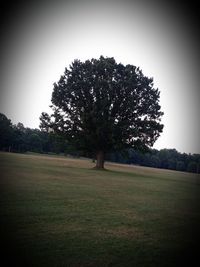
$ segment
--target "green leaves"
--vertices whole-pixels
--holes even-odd
[[[56,131],[66,136],[69,140],[74,141],[76,145],[87,151],[95,152],[100,150],[106,152],[110,150],[114,147],[122,147],[127,145],[139,147],[151,146],[159,136],[164,126],[160,124],[160,120],[163,114],[160,110],[159,99],[160,95],[158,89],[153,89],[153,78],[149,78],[143,75],[142,71],[134,66],[130,65],[117,64],[114,58],[105,58],[102,56],[98,59],[93,59],[83,62],[76,60],[72,63],[69,69],[66,68],[64,74],[54,86],[52,97],[53,109],[54,111],[50,118],[47,114],[43,114],[41,118],[41,125],[48,125]]]

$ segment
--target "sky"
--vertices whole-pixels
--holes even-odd
[[[39,128],[39,118],[42,112],[51,112],[50,108],[53,83],[58,81],[64,70],[75,59],[85,60],[93,58],[99,58],[101,54],[105,57],[114,57],[118,63],[134,65],[141,68],[145,76],[154,78],[154,86],[160,90],[160,100],[161,108],[164,113],[162,120],[164,131],[154,145],[155,149],[174,148],[180,152],[193,153],[200,153],[200,144],[199,140],[200,132],[199,118],[200,114],[199,104],[200,100],[199,82],[200,78],[199,71],[199,48],[198,11],[197,7],[190,8],[187,4],[180,1],[110,0],[104,1],[90,0],[56,1],[50,0],[32,1],[15,2],[9,6],[4,1],[1,5],[1,49],[0,56],[1,60],[0,77],[0,112],[5,114],[15,125],[19,122],[23,123],[25,127]]]

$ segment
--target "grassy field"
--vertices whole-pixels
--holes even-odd
[[[133,166],[106,163],[106,171],[100,171],[92,169],[93,165],[92,160],[73,159],[56,156],[32,155],[5,153],[0,153],[0,195],[1,207],[0,211],[1,227],[1,241],[4,266],[12,265],[41,266],[97,267],[117,266],[121,267],[136,266],[178,266],[184,263],[188,266],[194,266],[190,261],[195,259],[197,251],[197,242],[199,238],[200,184],[200,175]]]

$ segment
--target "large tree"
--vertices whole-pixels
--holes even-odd
[[[97,159],[96,168],[104,168],[104,157],[105,153],[113,149],[121,149],[125,147],[133,147],[139,149],[144,149],[152,146],[162,131],[163,127],[160,121],[163,114],[160,109],[159,101],[160,95],[159,90],[153,87],[153,78],[146,77],[139,68],[132,65],[117,64],[114,58],[105,58],[102,56],[98,59],[93,59],[83,62],[76,60],[66,69],[58,82],[54,84],[52,96],[52,104],[53,114],[49,116],[46,112],[41,114],[41,129],[50,129],[64,136],[79,149],[89,152],[95,153]]]

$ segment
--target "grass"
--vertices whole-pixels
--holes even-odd
[[[0,211],[1,225],[1,242],[4,247],[4,266],[10,266],[11,262],[16,262],[12,265],[41,266],[97,267],[118,266],[122,267],[135,266],[177,266],[184,263],[189,264],[196,256],[197,242],[199,237],[200,175],[133,166],[106,163],[106,171],[92,170],[93,164],[91,160],[73,159],[56,156],[32,155],[5,153],[0,153],[0,195],[1,207]]]

